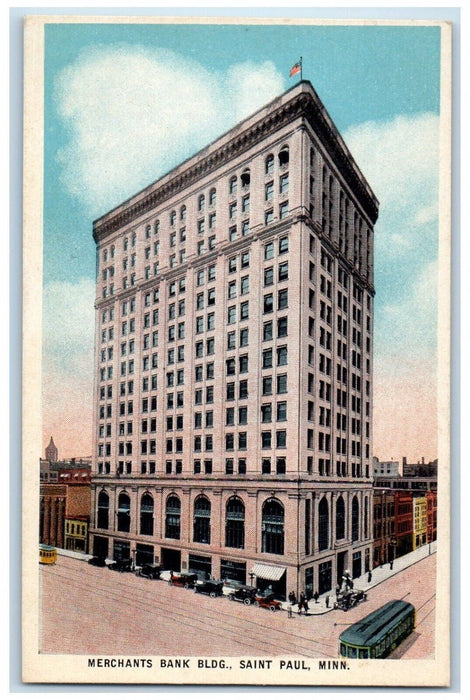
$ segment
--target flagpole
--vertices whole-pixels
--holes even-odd
[[[300,81],[302,81],[302,55],[300,58]]]

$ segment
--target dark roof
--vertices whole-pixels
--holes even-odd
[[[412,604],[401,600],[394,600],[386,604],[352,625],[343,632],[340,636],[340,641],[349,644],[360,646],[371,646],[378,642],[392,622],[397,623],[415,609]]]

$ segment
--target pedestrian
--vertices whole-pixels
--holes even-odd
[[[298,615],[300,615],[302,611],[303,605],[303,600],[302,602],[299,598],[298,605]]]
[[[368,583],[370,583],[372,579],[372,573],[370,569],[369,569],[367,573],[368,577]]]
[[[308,614],[309,608],[307,598],[304,598],[303,604],[306,617]]]
[[[329,608],[329,603],[330,597],[328,594],[325,599],[325,602],[326,608]]]
[[[290,592],[288,598],[291,605],[295,605],[296,599],[294,592],[292,592],[294,591]]]
[[[390,570],[394,569],[393,568],[393,559],[391,559],[389,563],[390,563]]]
[[[337,583],[335,591],[336,593],[336,597],[337,599],[340,593],[340,585],[338,584]]]
[[[288,618],[292,618],[292,605],[289,603],[287,607],[288,617]]]
[[[313,596],[315,603],[316,604],[318,603],[319,593],[316,591]]]

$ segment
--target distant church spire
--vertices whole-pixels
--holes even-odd
[[[49,444],[46,448],[45,452],[45,456],[46,460],[52,463],[58,462],[58,450],[54,443],[53,438],[52,436],[51,436]]]

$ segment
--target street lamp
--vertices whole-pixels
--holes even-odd
[[[136,548],[133,548],[132,551],[132,570],[135,571],[135,564]]]
[[[255,576],[256,575],[252,572],[251,571],[249,575],[250,577],[250,585],[253,586],[253,580]]]

